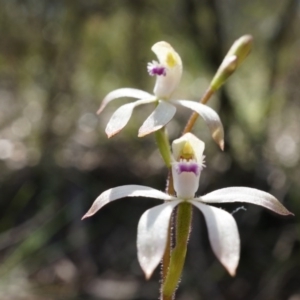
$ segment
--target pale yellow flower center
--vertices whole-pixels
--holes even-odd
[[[194,159],[194,151],[190,143],[187,140],[184,145],[181,152],[180,158],[183,159],[189,160]]]
[[[172,54],[174,53],[169,52],[166,58],[166,62],[168,66],[168,67],[173,68],[177,63],[177,61],[174,55]]]

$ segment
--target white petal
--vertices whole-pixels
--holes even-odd
[[[126,197],[146,197],[159,199],[164,200],[172,200],[177,199],[169,195],[160,191],[146,186],[134,185],[126,185],[117,187],[107,190],[100,195],[94,202],[89,210],[82,219],[89,217],[93,215],[100,209],[105,205],[113,201]]]
[[[181,137],[177,139],[175,139],[172,143],[172,151],[175,159],[177,162],[180,158],[182,151],[183,147],[185,146],[186,142],[189,142],[194,152],[195,158],[198,164],[202,164],[203,160],[203,154],[205,146],[204,142],[191,133],[186,133]]]
[[[152,96],[152,98],[139,100],[123,105],[116,110],[110,119],[106,127],[105,131],[106,133],[109,138],[115,135],[121,131],[127,124],[131,117],[133,110],[135,107],[143,104],[146,104],[157,101],[155,100],[157,99]]]
[[[180,57],[177,52],[173,49],[171,45],[167,43],[162,41],[157,43],[151,48],[153,52],[157,55],[159,61],[166,69],[166,76],[157,76],[156,82],[154,90],[154,94],[159,98],[164,99],[168,99],[171,95],[179,83],[181,78],[182,72],[182,62]]]
[[[150,116],[146,119],[141,127],[140,127],[138,135],[140,137],[142,137],[146,135],[156,131],[160,129],[168,123],[170,122],[170,121],[173,117],[175,115],[176,109],[173,105],[168,103],[165,101],[159,101],[159,103],[155,110],[152,112]]]
[[[201,201],[208,203],[214,203],[237,202],[243,202],[250,203],[262,206],[275,212],[282,215],[293,215],[293,213],[289,212],[275,197],[270,194],[260,190],[252,188],[244,187],[228,187],[230,188],[225,188],[214,191],[203,196],[197,199]]]
[[[203,118],[210,130],[213,138],[223,151],[224,147],[224,131],[222,123],[218,114],[211,108],[203,104],[194,101],[184,100],[172,100],[171,102],[179,104],[194,111],[200,115]]]
[[[203,214],[207,225],[208,233],[209,240],[213,251],[219,260],[231,275],[234,276],[235,275],[237,266],[239,261],[240,253],[240,240],[237,225],[234,219],[231,214],[221,209],[203,204],[196,201],[189,201],[200,210]]]
[[[149,98],[154,95],[149,94],[149,93],[142,90],[130,88],[122,88],[113,91],[106,95],[102,102],[100,107],[98,111],[97,110],[97,114],[100,114],[106,106],[108,104],[113,100],[123,97],[131,97],[139,99]]]
[[[150,277],[162,258],[166,247],[166,243],[168,238],[168,230],[171,214],[175,206],[176,206],[182,201],[176,200],[155,207],[148,210],[144,213],[140,219],[138,226],[137,243],[138,255],[138,259],[141,266],[147,278],[151,278]]]

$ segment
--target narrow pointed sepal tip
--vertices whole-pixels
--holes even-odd
[[[223,139],[219,142],[219,146],[222,151],[224,151],[224,149],[225,143]]]
[[[148,281],[151,277],[153,273],[153,272],[148,273],[150,272],[146,272],[144,271],[146,281],[147,279]]]
[[[232,263],[227,265],[223,264],[223,265],[228,273],[231,277],[235,277],[236,275],[237,270],[239,261],[239,259],[234,263]]]
[[[139,129],[138,133],[138,137],[141,138],[141,137],[145,137],[145,136],[155,132],[161,129],[161,127],[155,127],[157,128],[153,128],[148,130]]]
[[[157,131],[158,130],[153,130],[155,131],[148,131],[142,132],[138,132],[138,137],[141,138],[146,136]]]
[[[91,215],[87,213],[80,219],[83,220],[91,216]]]
[[[149,134],[150,133],[142,132],[138,132],[138,137],[140,138],[145,136]]]
[[[99,209],[95,209],[95,206],[92,206],[81,219],[82,220],[86,219],[93,216],[98,210]]]
[[[108,132],[106,131],[107,138],[110,138],[118,134],[120,131],[112,132]]]
[[[217,131],[216,132],[212,134],[212,136],[214,140],[220,148],[223,152],[224,151],[225,143],[224,139],[224,135],[223,130],[221,133],[219,130]]]
[[[277,209],[268,208],[274,211],[275,213],[285,216],[295,216],[295,214],[291,212],[282,205],[282,203],[277,200],[279,205],[275,208]]]
[[[235,269],[229,270],[230,269],[227,270],[230,275],[230,276],[235,277],[236,275],[236,267]]]
[[[100,114],[103,110],[103,108],[101,107],[97,110],[96,114],[99,115],[100,115]]]
[[[295,214],[287,210],[287,214],[285,215],[294,216],[295,216]]]

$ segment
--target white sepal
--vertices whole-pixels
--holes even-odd
[[[139,130],[138,137],[142,137],[156,131],[160,129],[167,124],[168,124],[175,114],[176,112],[176,107],[171,104],[165,101],[159,101],[159,103],[157,107],[144,122],[142,126],[141,126]]]
[[[147,279],[151,276],[154,270],[162,259],[165,250],[168,237],[168,231],[170,219],[173,209],[181,202],[178,200],[174,201],[168,202],[150,209],[145,212],[140,219],[138,226],[137,242],[138,258],[140,265],[144,272]]]
[[[230,188],[225,188],[214,191],[203,196],[199,198],[200,201],[208,203],[222,203],[239,202],[250,203],[262,206],[275,212],[282,215],[295,215],[287,210],[275,197],[270,194],[260,190],[252,188],[244,187],[228,187]]]
[[[84,219],[93,215],[100,209],[105,205],[113,201],[126,197],[146,197],[158,199],[167,201],[168,200],[176,200],[176,198],[169,195],[160,191],[146,186],[134,185],[126,185],[117,187],[107,190],[101,194],[94,202],[88,212],[84,215],[82,219]]]
[[[105,131],[108,137],[109,138],[115,135],[121,131],[127,124],[131,117],[134,108],[140,105],[151,103],[156,101],[156,98],[152,96],[151,98],[147,99],[138,100],[134,102],[128,103],[121,106],[114,112],[109,121],[106,127]]]
[[[195,206],[203,213],[207,226],[209,240],[214,253],[219,260],[227,270],[231,276],[235,276],[237,266],[239,261],[240,253],[240,240],[237,225],[235,220],[230,213],[218,208],[211,206],[209,206],[193,200],[189,201]]]
[[[112,101],[119,98],[124,97],[130,97],[138,99],[143,99],[153,97],[151,94],[142,90],[131,88],[122,88],[111,91],[109,94],[106,95],[101,104],[99,110],[98,108],[97,114],[100,114],[107,105],[108,104]]]
[[[224,131],[222,123],[218,114],[211,108],[203,104],[194,101],[186,100],[173,100],[170,102],[176,103],[192,110],[199,114],[202,117],[209,128],[212,136],[215,141],[223,151],[224,149]]]

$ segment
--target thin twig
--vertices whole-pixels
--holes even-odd
[[[191,131],[199,115],[198,113],[194,112],[193,112],[187,123],[187,124],[184,129],[183,134],[187,133]],[[209,88],[208,88],[199,102],[203,104],[206,104],[213,94],[215,92]]]

